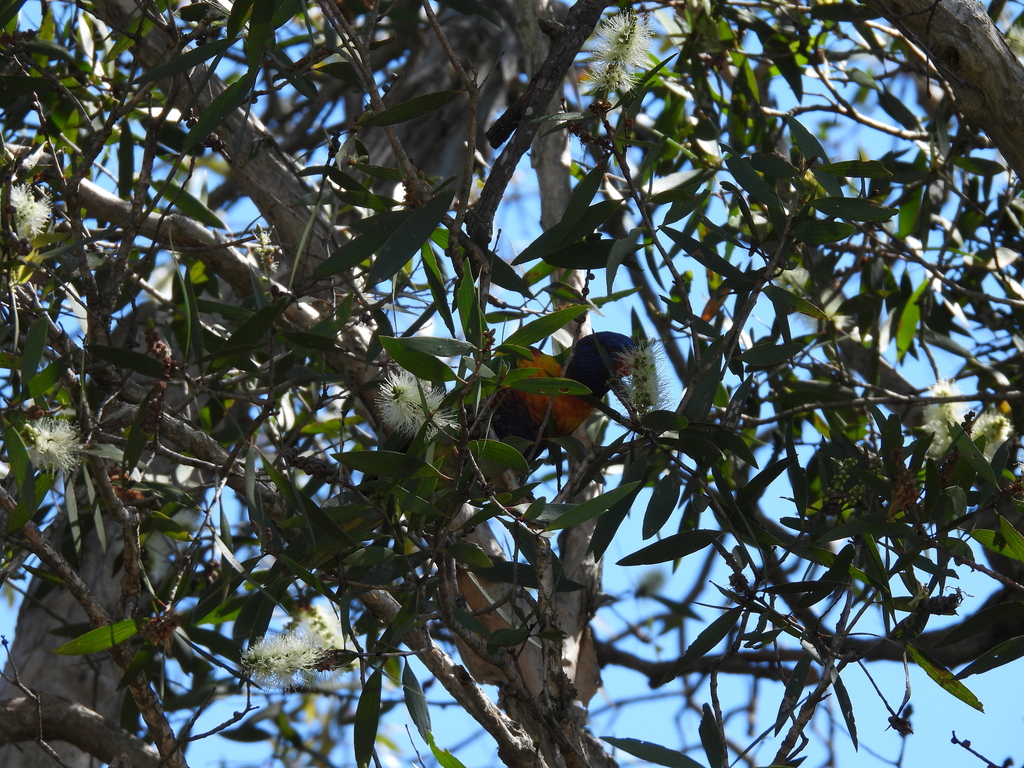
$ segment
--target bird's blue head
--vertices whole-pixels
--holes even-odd
[[[594,396],[599,398],[607,393],[613,375],[629,373],[621,368],[621,358],[623,353],[635,350],[637,344],[629,337],[616,332],[602,331],[580,338],[564,375],[568,378],[578,381],[590,388]]]

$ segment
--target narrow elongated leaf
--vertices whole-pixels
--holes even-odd
[[[135,636],[139,630],[139,623],[134,618],[122,621],[93,629],[81,636],[62,645],[53,651],[61,655],[83,655],[106,650]]]
[[[411,212],[398,228],[387,240],[381,248],[367,278],[371,285],[392,277],[409,261],[432,234],[450,206],[455,193],[454,189],[441,192],[422,206]]]
[[[88,345],[88,353],[106,362],[121,368],[129,369],[150,377],[157,378],[161,377],[163,372],[163,364],[150,356],[124,348],[99,345]]]
[[[881,206],[871,201],[858,198],[846,198],[829,197],[812,200],[812,206],[827,216],[832,216],[857,221],[867,221],[878,222],[887,221],[898,213],[898,209]]]
[[[617,564],[626,566],[655,564],[683,558],[687,555],[700,550],[708,546],[723,534],[719,531],[707,530],[694,530],[678,533],[667,537],[621,559]]]
[[[585,311],[584,307],[572,306],[555,311],[528,323],[513,333],[505,340],[504,344],[524,346],[532,344],[549,337],[571,320]]]
[[[357,451],[333,454],[334,458],[349,468],[366,473],[381,475],[390,478],[401,478],[414,476],[444,478],[441,474],[431,465],[407,454],[390,451],[376,450],[378,451]]]
[[[370,765],[375,744],[380,717],[380,707],[382,680],[382,671],[378,669],[371,674],[362,689],[359,699],[354,720],[353,744],[356,763],[359,768],[365,768]]]
[[[145,72],[136,79],[135,84],[141,85],[167,77],[174,76],[189,71],[203,62],[220,55],[227,51],[236,41],[228,38],[212,41],[181,54],[168,62]]]
[[[553,531],[578,525],[603,513],[620,500],[627,496],[641,484],[637,482],[623,484],[612,490],[580,504],[548,525],[544,530]]]
[[[833,682],[833,687],[836,694],[836,698],[838,702],[852,740],[855,750],[859,750],[857,731],[852,702],[848,692],[840,677],[836,676]]]
[[[972,692],[945,667],[921,650],[908,643],[907,650],[914,662],[924,670],[928,676],[946,691],[966,704],[979,711],[984,712],[984,708],[982,704]]]
[[[513,388],[530,394],[551,396],[566,395],[591,395],[591,390],[583,384],[572,379],[541,376],[518,380],[509,385]]]
[[[477,0],[438,0],[442,4],[450,7],[466,15],[478,15],[486,19],[499,28],[503,28],[500,18],[490,9],[485,6]]]
[[[699,763],[682,753],[663,746],[631,738],[619,738],[606,736],[600,738],[604,741],[619,749],[644,761],[669,768],[704,768]]]
[[[449,366],[430,354],[417,350],[407,343],[407,339],[379,336],[382,346],[401,367],[418,378],[436,383],[456,380],[456,376]]]
[[[698,729],[700,739],[711,768],[727,768],[727,752],[723,736],[711,706],[705,703],[702,708],[702,717]]]
[[[470,450],[478,461],[484,461],[495,465],[499,471],[491,475],[486,468],[481,467],[487,476],[496,476],[506,469],[511,469],[517,473],[524,475],[529,472],[529,466],[522,454],[510,445],[496,440],[474,440],[469,443]]]
[[[798,240],[811,245],[817,245],[844,240],[856,232],[856,227],[846,222],[813,219],[802,222],[794,229],[793,234]]]
[[[957,680],[994,669],[1024,656],[1024,636],[1019,636],[1005,641],[985,652],[956,675]]]
[[[446,90],[422,95],[386,109],[379,113],[372,115],[365,115],[356,122],[358,126],[382,126],[398,124],[421,116],[442,107],[462,91],[456,90]]]
[[[1010,602],[1008,603],[999,603],[985,607],[965,619],[934,644],[936,648],[943,647],[953,644],[978,634],[994,624],[1005,621],[1020,621],[1024,616],[1024,602]]]
[[[815,169],[816,173],[821,172],[846,177],[880,179],[891,178],[893,174],[888,170],[882,162],[874,160],[851,160],[825,164]]]
[[[427,741],[431,730],[431,723],[429,709],[424,693],[407,659],[403,669],[402,682],[405,702],[411,718],[422,738]]]
[[[687,671],[694,662],[712,651],[729,633],[735,626],[740,618],[742,610],[737,607],[728,610],[704,629],[682,655],[670,668],[660,683],[662,685]]]
[[[202,142],[222,124],[229,114],[240,106],[248,98],[254,82],[253,78],[247,74],[232,84],[215,98],[213,102],[206,107],[195,124],[189,130],[184,140],[183,148],[187,150]]]

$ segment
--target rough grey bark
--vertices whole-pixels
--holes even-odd
[[[1024,69],[983,6],[974,0],[869,0],[868,4],[876,8],[912,42],[924,51],[947,83],[956,100],[956,107],[969,122],[985,131],[1019,177],[1024,175],[1024,144],[1019,140],[1024,131],[1024,112],[1021,108],[1021,95],[1024,91]]]

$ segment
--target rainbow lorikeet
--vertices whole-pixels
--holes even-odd
[[[591,405],[579,397],[572,395],[551,396],[526,393],[512,388],[498,391],[491,422],[496,435],[503,440],[508,437],[519,437],[536,444],[545,437],[570,435],[585,421],[593,410]],[[519,368],[539,368],[542,372],[535,375],[573,379],[587,386],[595,398],[601,398],[608,392],[613,376],[627,374],[621,356],[635,349],[635,342],[623,334],[605,331],[583,337],[578,340],[566,371],[555,358],[533,348],[533,360],[519,360]]]

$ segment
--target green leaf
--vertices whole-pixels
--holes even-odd
[[[332,454],[339,462],[350,468],[364,473],[378,475],[391,479],[410,477],[432,477],[444,480],[444,476],[431,465],[407,454],[390,451],[376,450],[374,451],[358,451]]]
[[[254,81],[250,74],[246,74],[217,96],[203,111],[195,125],[190,128],[183,142],[183,148],[187,150],[202,142],[222,124],[229,114],[239,107],[249,97]]]
[[[632,491],[640,486],[639,482],[623,483],[612,491],[600,495],[578,505],[573,509],[555,520],[545,527],[545,531],[554,531],[578,525],[603,513],[620,500],[629,495]]]
[[[93,629],[77,638],[66,643],[55,649],[54,653],[62,655],[83,655],[106,650],[135,636],[140,629],[138,621],[133,618]]]
[[[745,351],[739,355],[739,359],[751,366],[760,367],[768,367],[780,364],[791,360],[806,347],[805,343],[795,341],[777,345],[771,342],[758,344]]]
[[[487,568],[492,566],[493,562],[479,546],[471,542],[464,540],[458,540],[444,549],[445,554],[449,555],[454,558],[457,562],[472,569],[479,568]]]
[[[852,703],[848,692],[840,677],[836,675],[833,681],[833,685],[839,705],[856,751],[859,747],[856,725]]]
[[[844,177],[879,179],[891,178],[893,174],[879,161],[871,160],[867,161],[859,160],[851,160],[825,164],[814,169],[816,173],[821,172]]]
[[[811,245],[817,245],[844,240],[856,232],[856,227],[850,223],[827,220],[821,220],[813,219],[802,222],[793,229],[794,238]]]
[[[441,768],[466,768],[449,750],[438,748],[432,734],[427,733],[426,740],[434,756]]]
[[[799,704],[801,692],[807,683],[809,673],[812,661],[810,654],[805,653],[794,667],[786,683],[784,696],[782,698],[776,720],[774,733],[777,737],[782,729],[786,720]]]
[[[785,119],[791,134],[801,153],[805,158],[810,159],[815,158],[825,163],[829,162],[828,156],[821,144],[805,127],[792,116],[787,116]]]
[[[419,336],[413,336],[400,339],[404,345],[410,348],[432,355],[444,357],[456,357],[471,354],[476,351],[476,347],[468,342],[456,339]]]
[[[980,633],[992,625],[1006,621],[1019,622],[1024,616],[1024,602],[1004,602],[987,606],[968,617],[936,642],[934,647],[938,648],[943,647],[956,643]]]
[[[440,108],[460,93],[460,90],[448,90],[421,95],[393,107],[388,108],[377,114],[365,115],[356,122],[359,127],[371,126],[384,126],[398,124],[418,117]]]
[[[164,64],[144,72],[134,81],[138,85],[143,85],[150,82],[177,75],[191,70],[203,62],[215,57],[223,55],[236,41],[226,38],[206,43],[182,54]]]
[[[383,280],[391,278],[409,261],[432,234],[450,206],[455,194],[454,189],[443,191],[420,207],[412,211],[382,246],[367,277],[369,284],[374,285]]]
[[[528,323],[513,333],[503,343],[509,345],[527,346],[549,337],[573,319],[586,311],[586,307],[578,306],[571,306],[550,313]]]
[[[763,292],[770,298],[778,311],[783,307],[820,320],[829,320],[828,315],[822,310],[801,297],[776,285],[768,285]]]
[[[677,505],[681,489],[681,482],[678,477],[670,473],[660,479],[656,484],[651,495],[642,525],[642,536],[645,540],[658,533],[667,522]]]
[[[678,533],[667,537],[621,559],[617,564],[622,566],[649,565],[681,559],[710,545],[717,539],[723,535],[720,531],[708,530],[694,530]]]
[[[898,213],[898,209],[881,206],[871,201],[859,198],[833,197],[826,197],[811,201],[811,205],[823,214],[856,221],[886,222]]]
[[[86,350],[92,355],[99,359],[123,369],[129,369],[141,374],[155,378],[161,378],[165,366],[154,358],[141,353],[119,347],[96,345],[89,345]]]
[[[549,396],[568,395],[591,395],[591,390],[580,382],[570,379],[545,376],[540,376],[514,381],[509,387],[531,394]]]
[[[988,529],[976,529],[969,534],[988,549],[999,554],[1024,563],[1024,538],[1011,523],[1001,516],[997,516],[999,523],[999,532]]]
[[[950,424],[949,427],[955,447],[960,451],[962,456],[976,473],[985,481],[994,486],[998,484],[994,471],[991,465],[985,458],[982,452],[974,443],[959,424]]]
[[[407,339],[384,336],[379,336],[382,345],[395,362],[404,369],[418,378],[434,383],[452,381],[458,378],[449,366],[430,354],[420,351],[409,344]]]
[[[500,29],[503,28],[500,19],[496,13],[476,0],[439,0],[441,4],[446,5],[466,15],[478,15],[489,21]]]
[[[774,228],[781,235],[786,225],[786,217],[782,204],[774,190],[757,172],[748,160],[736,154],[726,159],[726,164],[739,186],[764,205]]]
[[[41,317],[30,326],[24,342],[22,356],[22,373],[23,381],[26,385],[34,376],[42,359],[46,344],[49,322],[48,317]]]
[[[381,712],[382,669],[378,669],[371,674],[362,688],[354,719],[353,745],[356,762],[359,768],[367,768],[371,764]]]
[[[521,475],[529,474],[529,466],[522,454],[510,445],[496,440],[474,440],[469,443],[470,450],[478,462],[493,465],[492,467],[480,466],[486,477],[496,477],[503,473],[507,468]],[[489,472],[488,468],[498,471]]]
[[[717,720],[710,705],[705,703],[702,708],[702,717],[698,729],[700,739],[711,768],[728,768],[727,753],[723,735],[718,725]]]
[[[694,662],[712,651],[729,633],[735,627],[743,610],[737,607],[728,610],[704,629],[676,662],[670,668],[659,685],[663,685],[681,674],[686,672]]]
[[[984,712],[984,707],[974,694],[946,668],[921,650],[909,643],[905,646],[911,657],[926,673],[929,677],[949,693],[978,711]]]
[[[1005,641],[986,651],[955,676],[960,679],[994,669],[1024,656],[1024,636],[1019,636]]]
[[[424,693],[407,659],[403,669],[402,680],[405,703],[410,716],[420,735],[426,741],[430,738],[431,724],[429,709]]]
[[[644,761],[669,768],[704,768],[700,764],[682,753],[656,744],[631,738],[620,738],[604,736],[600,738],[604,741],[619,749]]]

